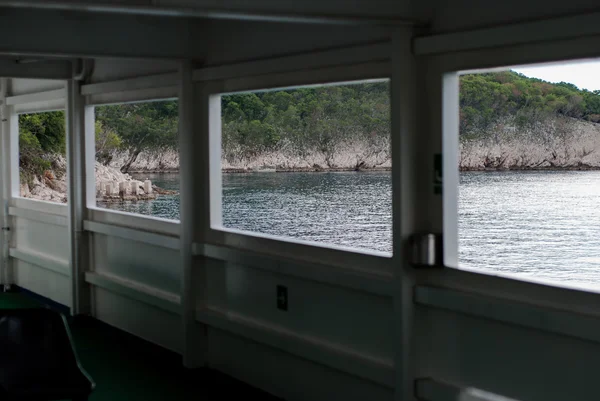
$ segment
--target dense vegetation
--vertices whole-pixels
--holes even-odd
[[[141,153],[149,150],[162,151],[168,148],[177,148],[178,105],[176,101],[155,101],[157,102],[134,103],[96,107],[96,159],[106,164],[110,163],[115,151],[126,151],[127,157],[123,164],[119,166],[122,172],[127,172]]]
[[[222,97],[222,138],[223,158],[234,165],[236,161],[256,157],[265,152],[279,151],[305,158],[312,153],[318,152],[323,155],[324,163],[329,167],[335,167],[334,158],[347,145],[354,144],[364,148],[367,153],[361,156],[366,157],[370,153],[385,153],[389,160],[390,112],[388,81],[339,86],[333,86],[230,95]],[[362,161],[358,157],[357,164]]]
[[[563,82],[556,84],[551,84],[541,80],[527,77],[512,71],[481,74],[471,74],[462,76],[460,82],[460,132],[462,136],[477,135],[487,136],[495,124],[508,118],[513,119],[517,129],[527,128],[540,122],[549,117],[560,116],[586,120],[596,122],[600,122],[600,91],[579,90],[575,85]]]
[[[222,159],[232,165],[274,153],[290,155],[307,163],[311,155],[318,154],[326,167],[338,167],[340,154],[349,152],[353,164],[358,168],[370,159],[369,168],[389,161],[390,108],[388,83],[374,81],[359,84],[235,94],[222,97]],[[510,71],[463,75],[460,80],[460,132],[462,144],[508,143],[515,138],[526,139],[529,143],[549,146],[559,136],[563,141],[574,128],[572,121],[600,122],[600,91],[581,90],[569,83],[552,84]],[[103,106],[96,109],[96,155],[98,161],[108,165],[117,153],[126,155],[118,167],[125,173],[143,152],[177,148],[177,101],[161,101],[144,103]],[[65,125],[63,111],[20,116],[20,144],[22,173],[29,181],[34,175],[41,176],[47,170],[60,168],[53,164],[53,155],[65,153]]]
[[[600,109],[600,91],[579,90],[575,85],[563,82],[552,84],[510,71],[467,75],[460,77],[460,151],[459,167],[464,170],[483,169],[580,168],[600,167],[599,149],[600,143]]]
[[[21,181],[29,183],[33,180],[34,176],[41,177],[45,171],[53,170],[57,174],[64,174],[64,167],[57,164],[55,155],[59,154],[64,156],[66,148],[65,139],[65,121],[64,112],[60,111],[53,112],[30,114],[24,114],[19,116],[19,137],[20,167]]]

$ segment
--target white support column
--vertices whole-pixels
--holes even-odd
[[[443,181],[444,185],[443,202],[443,227],[444,249],[443,261],[445,266],[458,268],[458,205],[460,172],[459,174],[459,162],[459,76],[456,72],[444,73],[441,85],[442,94],[439,96],[442,100],[441,108],[442,120],[438,131],[443,137]]]
[[[14,106],[10,106],[6,107],[7,113],[8,142],[9,156],[6,161],[9,165],[8,171],[9,177],[9,199],[20,196],[20,178],[19,155],[19,126],[18,122],[19,118],[15,111]]]
[[[201,239],[201,234],[210,222],[206,217],[209,207],[205,197],[209,187],[208,170],[208,104],[202,90],[203,83],[195,83],[192,79],[193,70],[192,61],[182,61],[180,66],[179,99],[179,142],[180,164],[180,191],[181,291],[183,362],[184,366],[190,368],[200,367],[206,364],[207,341],[206,328],[196,321],[196,310],[198,299],[203,297],[204,275],[203,263],[194,257],[192,249],[193,243]]]
[[[1,203],[0,216],[0,245],[2,248],[0,262],[0,284],[6,289],[10,283],[8,280],[9,260],[9,239],[10,233],[8,209],[11,191],[10,180],[10,138],[9,111],[7,106],[5,106],[5,100],[7,93],[7,88],[9,80],[3,77],[0,81],[0,116],[1,120],[0,129],[0,199]]]
[[[89,287],[85,282],[85,272],[90,261],[89,256],[89,241],[83,227],[83,222],[85,218],[87,199],[86,172],[87,174],[85,141],[86,131],[86,110],[83,97],[80,93],[80,82],[71,78],[67,83],[67,108],[66,112],[67,126],[67,172],[68,204],[69,212],[68,216],[69,238],[69,263],[71,270],[72,286],[71,311],[73,315],[90,313],[90,296]]]
[[[18,115],[16,114],[13,106],[8,106],[3,103],[2,108],[2,160],[0,161],[2,172],[2,212],[4,218],[2,227],[8,227],[3,231],[2,242],[2,257],[4,268],[3,286],[5,290],[9,290],[14,281],[13,276],[12,262],[9,253],[13,228],[12,225],[13,220],[8,214],[8,208],[13,198],[20,195],[19,152],[19,134]],[[5,98],[10,95],[12,79],[3,79],[2,84]]]
[[[412,236],[423,228],[423,221],[421,217],[427,213],[427,208],[421,208],[422,196],[429,197],[432,190],[432,158],[422,150],[428,147],[428,138],[424,137],[420,123],[428,118],[419,101],[420,93],[423,89],[424,73],[411,51],[411,28],[400,28],[393,34],[392,41],[391,120],[392,149],[393,259],[395,288],[394,301],[395,341],[395,401],[415,400],[414,382],[415,377],[413,329],[413,289],[415,281],[415,272],[409,261],[408,245]]]

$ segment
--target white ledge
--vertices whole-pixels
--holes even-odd
[[[72,276],[69,267],[69,261],[61,259],[29,250],[14,248],[9,248],[9,255],[14,258],[36,266],[62,275],[68,277]]]

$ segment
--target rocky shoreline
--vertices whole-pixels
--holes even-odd
[[[583,166],[548,166],[526,167],[519,166],[509,167],[499,167],[487,168],[483,167],[467,168],[465,167],[459,168],[459,171],[464,172],[488,172],[511,171],[600,171],[600,166],[581,165]]]
[[[299,167],[295,168],[222,168],[222,173],[232,174],[241,173],[259,173],[270,172],[283,173],[306,172],[341,172],[362,171],[366,172],[373,171],[391,171],[391,167],[354,168],[334,168],[312,167]],[[145,170],[141,171],[131,171],[131,174],[141,175],[142,174],[179,174],[180,170],[169,170],[165,171],[157,170]]]
[[[150,180],[139,181],[135,179],[129,174],[122,173],[116,168],[105,166],[97,162],[95,167],[96,191],[96,197],[97,201],[105,203],[132,202],[151,200],[155,199],[161,195],[173,195],[179,193],[176,191],[166,190],[157,186],[152,184]],[[48,170],[40,177],[34,176],[30,183],[22,183],[20,187],[20,195],[25,198],[29,198],[60,203],[67,203],[67,192],[66,175],[56,176],[53,171]]]
[[[299,167],[297,168],[279,168],[267,169],[245,168],[225,168],[220,171],[226,174],[242,174],[272,172],[278,173],[317,172],[350,172],[354,171],[369,172],[388,172],[393,169],[389,167],[362,168],[358,169],[352,168],[332,168],[310,167]],[[498,167],[482,167],[478,166],[468,167],[459,167],[459,171],[464,172],[487,172],[510,171],[600,171],[600,165],[596,166],[592,165],[582,164],[583,165],[565,166],[520,166]],[[132,171],[131,174],[179,174],[180,170],[171,170],[165,171],[158,170],[150,171]]]

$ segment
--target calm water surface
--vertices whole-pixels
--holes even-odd
[[[478,172],[461,174],[459,205],[459,259],[461,267],[512,274],[581,285],[600,284],[600,171],[580,172]],[[391,186],[389,173],[264,173],[223,175],[223,222],[226,227],[325,243],[391,252]],[[155,201],[106,205],[114,209],[172,219],[179,219],[179,196],[161,196]],[[179,176],[174,174],[136,176],[140,179],[150,178],[156,185],[170,189],[179,189]]]
[[[459,206],[459,262],[461,267],[483,269],[575,285],[600,284],[600,171],[562,171],[558,172],[516,172],[470,173],[461,175]]]

